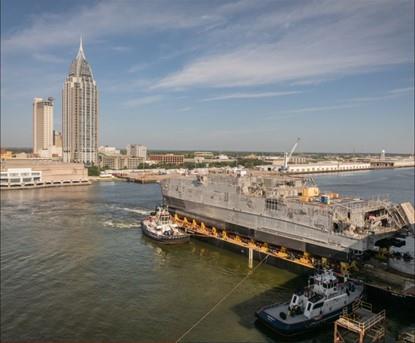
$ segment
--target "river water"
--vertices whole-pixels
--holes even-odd
[[[14,191],[2,191],[1,196],[1,340],[144,341],[175,341],[248,273],[248,265],[246,257],[194,240],[185,245],[168,247],[159,245],[143,237],[139,225],[141,219],[161,201],[159,186],[117,182],[99,182],[90,186]],[[271,342],[276,338],[255,325],[254,311],[263,305],[287,300],[294,289],[303,285],[304,277],[293,270],[262,265],[233,293],[185,337],[183,341],[226,342]],[[392,201],[414,201],[414,168],[351,173],[329,174],[315,177],[322,189],[367,197],[388,194]],[[389,323],[387,327],[393,337],[403,324],[408,324],[408,319],[399,317],[398,313],[388,313]],[[302,341],[327,342],[332,341],[332,330],[328,328]]]

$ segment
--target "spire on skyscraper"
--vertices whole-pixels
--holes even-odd
[[[82,36],[81,34],[80,39],[80,43],[79,50],[77,56],[77,58],[81,58],[86,59],[83,49]]]
[[[80,38],[80,43],[78,52],[70,67],[69,75],[76,76],[85,76],[93,78],[92,71],[86,59],[85,54],[83,48],[82,35]]]

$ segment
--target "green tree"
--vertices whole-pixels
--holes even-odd
[[[100,175],[100,171],[101,171],[99,167],[94,165],[89,167],[88,168],[88,176],[98,176]]]

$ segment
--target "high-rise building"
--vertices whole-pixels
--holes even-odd
[[[53,98],[49,97],[48,100],[44,100],[41,98],[34,98],[33,101],[33,153],[38,155],[42,157],[50,157],[50,151],[53,144]]]
[[[97,164],[98,131],[98,116],[99,112],[98,103],[98,93],[96,83],[93,77],[91,68],[87,61],[84,53],[81,38],[79,50],[70,67],[69,74],[65,81],[62,96],[62,108],[63,140],[63,160],[66,162],[77,162],[87,164]]]
[[[62,147],[62,133],[58,131],[53,130],[53,145],[57,147]]]
[[[127,145],[127,155],[133,157],[139,157],[145,160],[147,159],[147,147],[143,145],[135,144],[131,144]]]

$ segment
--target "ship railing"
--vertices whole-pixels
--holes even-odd
[[[358,320],[358,312],[361,308],[369,312],[372,312],[372,304],[360,300],[353,303],[351,314],[344,310],[340,317],[342,321],[342,325],[353,330],[365,331],[385,320],[386,316],[386,311],[384,310],[372,316],[366,320],[362,321]]]

